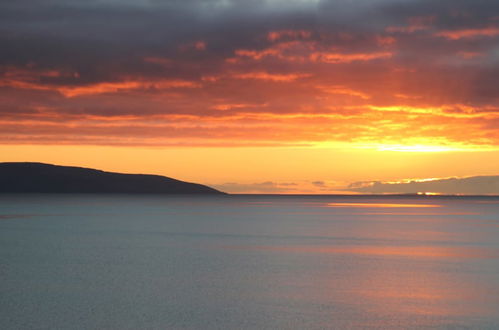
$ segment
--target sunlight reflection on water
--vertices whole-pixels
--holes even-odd
[[[413,204],[391,203],[356,203],[350,202],[348,203],[328,203],[327,206],[336,207],[349,207],[372,208],[428,208],[441,207],[441,205],[435,204]]]

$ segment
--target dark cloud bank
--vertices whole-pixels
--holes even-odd
[[[448,64],[441,65],[446,56],[461,51],[467,54],[491,51],[497,46],[496,39],[490,37],[462,40],[446,40],[442,38],[429,38],[424,33],[453,30],[484,29],[498,26],[499,1],[397,1],[387,0],[367,1],[327,0],[319,1],[249,0],[163,1],[157,0],[119,1],[31,0],[9,1],[0,1],[0,68],[31,66],[31,70],[56,69],[64,73],[76,73],[42,78],[41,83],[50,86],[85,85],[91,83],[118,81],[131,76],[152,78],[163,77],[189,79],[196,79],[204,75],[219,73],[226,60],[238,49],[262,50],[270,45],[265,36],[269,31],[290,30],[311,30],[310,40],[346,53],[355,53],[379,51],[380,35],[397,38],[397,55],[391,58],[398,66],[411,65],[421,70],[428,66],[452,77]],[[487,102],[496,97],[490,84],[497,83],[497,56],[480,60],[480,65],[470,61],[459,69],[461,76],[473,83],[473,97],[475,101]],[[271,65],[273,71],[288,71],[289,63],[267,62],[259,66]],[[145,61],[144,58],[168,58],[176,64],[171,66]],[[188,46],[201,39],[207,47],[201,53]],[[313,70],[311,66],[294,64],[300,70]]]

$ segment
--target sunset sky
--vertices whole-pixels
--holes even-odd
[[[36,161],[133,173],[152,173],[207,184],[229,192],[328,193],[342,191],[361,182],[499,175],[499,0],[443,0],[439,1],[387,0],[88,0],[20,0],[0,2],[0,161]]]

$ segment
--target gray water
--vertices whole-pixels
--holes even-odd
[[[345,197],[247,196],[197,197],[76,195],[70,196],[2,195],[0,199],[0,329],[347,329],[368,328],[389,329],[454,328],[499,329],[499,199],[489,198],[394,197],[388,198]]]

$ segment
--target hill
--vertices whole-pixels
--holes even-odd
[[[93,169],[77,167],[62,166],[40,163],[21,163],[9,162],[0,164],[0,193],[118,193],[141,194],[225,194],[217,190],[200,184],[185,182],[158,175],[134,174],[126,174],[109,172]]]

